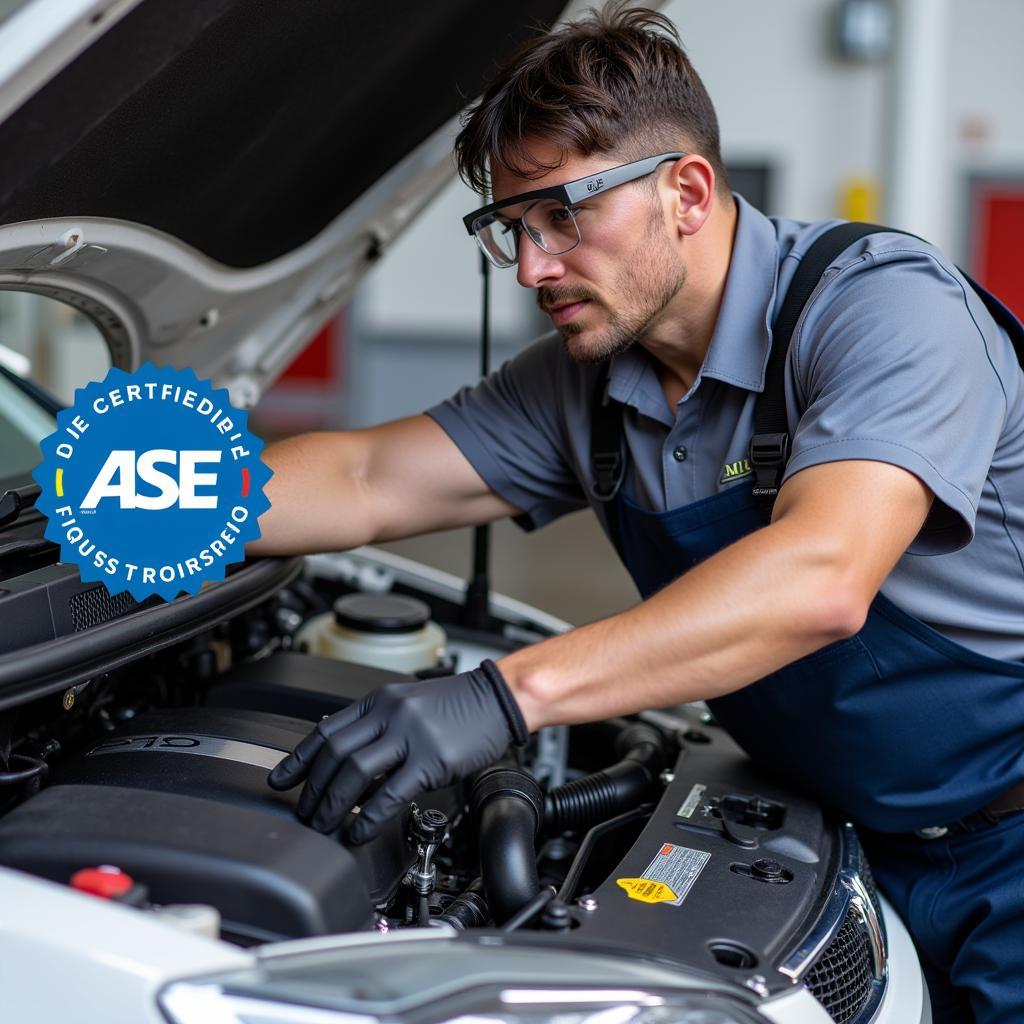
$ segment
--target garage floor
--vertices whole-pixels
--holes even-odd
[[[611,614],[637,603],[637,592],[591,512],[584,511],[560,519],[538,531],[526,533],[507,520],[493,526],[491,574],[493,590],[524,601],[577,626]],[[471,562],[472,539],[471,530],[458,530],[384,544],[386,549],[466,578]]]

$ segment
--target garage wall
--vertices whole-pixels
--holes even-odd
[[[725,160],[769,159],[777,170],[776,200],[767,212],[812,220],[836,215],[842,183],[855,176],[880,175],[883,160],[881,118],[886,80],[884,67],[849,63],[834,56],[830,41],[836,5],[828,0],[777,0],[768,4],[754,0],[727,0],[714,4],[682,0],[670,0],[663,9],[677,26],[690,57],[704,81],[718,111]]]
[[[1021,54],[1024,37],[1024,4],[1019,0],[956,0],[951,6],[951,40],[947,97],[954,134],[951,144],[951,162],[959,171],[965,168],[1009,170],[1024,175],[1024,61]]]
[[[838,0],[668,0],[663,9],[674,21],[718,108],[726,162],[768,161],[775,171],[773,197],[766,212],[810,219],[841,215],[844,189],[857,178],[883,183],[892,161],[893,78],[885,65],[859,65],[837,57],[831,39]],[[459,220],[477,201],[465,187],[455,182],[365,282],[354,303],[351,345],[351,420],[360,424],[415,411],[475,377],[477,361],[473,352],[479,328],[478,257]],[[934,57],[941,74],[934,106],[945,113],[939,132],[944,145],[933,166],[937,210],[924,230],[961,260],[967,259],[967,175],[987,171],[1024,175],[1024,63],[1018,54],[1024,34],[1024,0],[927,0],[923,8],[937,16],[947,11],[946,53]],[[518,294],[511,271],[494,273],[494,334],[499,356],[510,353],[541,327],[529,296]],[[911,16],[922,6],[911,0],[896,0],[897,15]],[[900,211],[888,211],[897,224]]]

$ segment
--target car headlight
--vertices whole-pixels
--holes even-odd
[[[707,976],[666,969],[658,964],[504,939],[431,933],[417,938],[379,937],[284,945],[270,955],[261,955],[257,967],[214,977],[172,983],[159,994],[162,1011],[173,1024],[750,1024],[759,1020],[750,1004],[751,995]]]
[[[748,1024],[750,1018],[745,1015],[741,1020],[732,1009],[712,1006],[707,998],[687,997],[651,1006],[652,996],[643,992],[593,991],[501,992],[501,1001],[516,1004],[453,1017],[431,1014],[416,1014],[414,1019],[421,1024]],[[282,1002],[254,995],[232,992],[217,984],[175,983],[161,997],[162,1008],[175,1024],[381,1024],[381,1019],[344,1010]],[[620,1003],[618,999],[638,999],[633,1003]]]

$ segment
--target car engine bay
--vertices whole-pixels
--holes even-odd
[[[460,625],[458,602],[394,582],[387,593],[362,593],[367,573],[319,573],[312,558],[302,569],[242,610],[166,634],[159,649],[125,647],[119,664],[60,689],[8,704],[1,717],[11,753],[0,779],[0,865],[123,903],[241,947],[301,938],[446,925],[458,931],[536,931],[572,945],[657,959],[744,985],[763,998],[803,983],[836,1021],[866,1020],[879,999],[885,975],[886,939],[877,895],[853,830],[754,767],[702,708],[685,708],[540,732],[528,747],[464,783],[422,795],[376,839],[360,847],[310,829],[296,814],[299,790],[278,794],[265,783],[268,772],[322,718],[396,679],[450,673],[455,659],[543,638],[543,631],[498,615],[483,630]],[[0,603],[30,592],[31,576],[42,574],[50,608],[95,589],[61,581],[52,567],[30,569]],[[357,639],[392,666],[426,637],[414,673],[341,659],[361,614],[365,628]],[[49,642],[57,644],[154,613],[144,607],[112,607]],[[427,627],[448,630],[442,647]]]

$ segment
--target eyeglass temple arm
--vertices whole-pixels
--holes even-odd
[[[563,187],[570,202],[576,202],[590,196],[643,177],[651,173],[662,163],[681,158],[685,153],[674,152],[657,155],[641,161],[624,164],[579,180],[569,183]]]
[[[567,205],[577,202],[587,197],[650,174],[662,163],[680,158],[686,154],[679,152],[670,152],[626,164],[568,183],[529,191],[483,207],[465,216],[463,221],[468,233],[474,235],[474,223],[488,214],[505,207],[515,205],[520,202],[549,198],[558,199]]]

